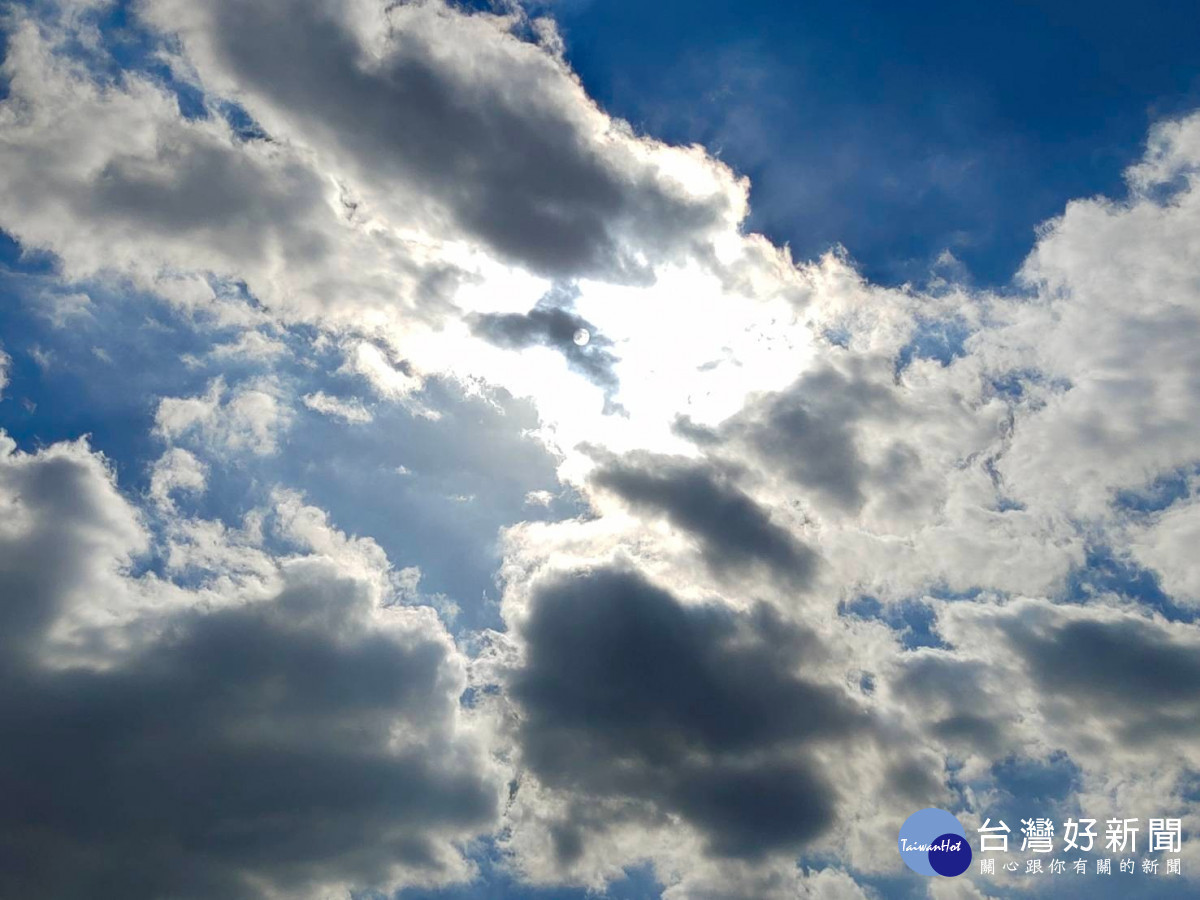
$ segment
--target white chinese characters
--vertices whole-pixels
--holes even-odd
[[[1066,818],[1059,833],[1054,821],[1046,817],[1020,818],[1021,853],[1036,855],[1023,861],[1024,865],[1015,860],[1004,861],[1002,868],[1004,872],[1060,876],[1068,874],[1087,875],[1090,867],[1088,860],[1083,858],[1071,860],[1056,858],[1044,861],[1036,856],[1057,853],[1085,853],[1101,849],[1111,855],[1095,861],[1095,876],[1110,876],[1114,873],[1113,858],[1117,861],[1116,871],[1125,875],[1181,875],[1181,861],[1178,857],[1157,858],[1157,854],[1178,854],[1182,852],[1183,832],[1181,818],[1150,818],[1143,836],[1140,818],[1116,817],[1105,819],[1104,846],[1098,847],[1097,818]],[[992,820],[989,816],[978,829],[980,853],[1009,853],[1010,828],[1003,819]],[[980,859],[980,874],[996,875],[995,859]]]
[[[1053,848],[1054,825],[1049,818],[1021,819],[1022,826],[1021,831],[1024,837],[1021,850],[1038,853],[1051,853]]]

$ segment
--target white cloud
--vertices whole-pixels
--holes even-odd
[[[50,291],[43,294],[42,301],[46,307],[46,314],[54,325],[59,328],[66,327],[71,321],[90,316],[92,305],[91,298],[85,293],[76,291],[63,293]]]
[[[928,895],[931,900],[988,900],[991,896],[969,881],[961,878],[953,880],[931,879],[928,888]]]
[[[268,361],[285,354],[287,349],[284,343],[256,330],[244,331],[232,342],[216,345],[209,354],[216,359],[241,358],[263,361]]]
[[[1158,574],[1165,592],[1180,602],[1194,606],[1200,604],[1200,570],[1195,563],[1196,548],[1200,546],[1200,503],[1194,495],[1190,501],[1177,503],[1160,514],[1143,530],[1135,531],[1130,540],[1132,553],[1138,561]]]
[[[325,394],[322,390],[302,396],[302,400],[305,406],[317,412],[340,419],[348,423],[370,423],[373,419],[373,415],[358,399],[344,400]]]
[[[387,353],[373,342],[357,341],[345,347],[345,360],[338,372],[358,375],[365,379],[380,396],[401,403],[417,414],[427,418],[436,419],[439,414],[423,405],[416,396],[423,387],[423,380],[406,361],[389,360]]]
[[[192,397],[161,398],[155,417],[155,428],[158,434],[171,441],[194,438],[203,446],[218,452],[247,452],[259,455],[268,455],[276,452],[279,435],[290,424],[291,412],[279,401],[271,384],[260,382],[255,386],[243,385],[228,394],[222,377],[211,381],[205,394]]]
[[[1194,462],[1200,439],[1200,385],[1194,375],[1195,348],[1200,340],[1200,294],[1194,276],[1200,264],[1200,195],[1193,172],[1200,159],[1200,116],[1161,126],[1155,133],[1146,162],[1130,170],[1132,193],[1127,203],[1096,199],[1074,201],[1044,232],[1022,270],[1023,278],[1038,289],[1037,302],[1013,305],[1008,311],[1009,325],[983,337],[981,350],[999,361],[1036,368],[1043,383],[1029,385],[1033,397],[1046,408],[1025,418],[999,468],[1024,500],[1090,516],[1100,515],[1116,489],[1140,487],[1155,475]],[[1185,186],[1164,202],[1153,193],[1186,173]]]
[[[172,492],[200,493],[205,490],[207,482],[207,467],[191,453],[181,448],[172,448],[155,462],[151,475],[150,496],[157,504],[169,510],[174,509],[174,502],[171,496]]]

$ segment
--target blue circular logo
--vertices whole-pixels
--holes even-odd
[[[970,866],[973,854],[964,829],[953,814],[937,808],[927,808],[914,813],[902,825],[899,832],[899,853],[908,867],[919,874],[930,876],[940,875],[950,877],[962,874]]]

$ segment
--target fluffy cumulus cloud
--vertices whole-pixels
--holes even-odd
[[[7,512],[0,547],[5,653],[3,780],[5,796],[0,884],[5,895],[83,897],[112,892],[131,897],[328,896],[329,891],[461,878],[469,871],[457,843],[494,823],[500,805],[496,776],[477,728],[457,705],[465,683],[465,660],[429,609],[383,608],[378,583],[383,571],[368,572],[335,533],[281,557],[259,552],[263,565],[255,575],[231,579],[232,565],[188,591],[130,566],[147,547],[147,534],[136,510],[118,493],[104,461],[83,444],[56,445],[36,454],[20,453],[5,436],[0,464],[0,500]],[[157,472],[187,470],[177,458]],[[281,520],[305,513],[280,509]]]
[[[649,277],[653,263],[703,240],[705,230],[741,217],[743,196],[704,170],[716,168],[699,150],[691,154],[633,139],[627,128],[601,114],[563,63],[552,54],[511,38],[510,23],[487,16],[465,16],[429,2],[386,7],[354,3],[342,8],[308,0],[270,5],[168,3],[150,4],[152,19],[178,31],[188,54],[208,83],[242,97],[269,133],[303,134],[318,157],[371,183],[370,199],[391,212],[414,206],[440,230],[469,235],[499,254],[539,272],[574,277],[593,274],[635,279]],[[689,168],[690,183],[669,171],[673,164]],[[279,41],[265,47],[256,36],[275,35]]]
[[[670,811],[699,829],[713,852],[731,856],[759,856],[777,846],[811,838],[830,827],[833,809],[833,794],[804,752],[805,744],[848,737],[864,725],[852,704],[838,691],[805,681],[789,670],[807,639],[764,611],[743,621],[722,605],[687,606],[632,573],[600,570],[540,587],[520,631],[528,658],[513,673],[508,692],[521,711],[520,742],[531,772],[545,785],[585,791],[602,805],[618,805],[624,797],[646,801],[652,818]],[[569,861],[585,849],[578,823],[568,820],[554,836],[557,855]],[[586,824],[589,814],[582,808],[577,815]]]
[[[50,331],[0,335],[0,415],[14,416],[33,374],[80,364],[71,332],[88,329],[87,356],[110,361],[99,396],[149,390],[116,439],[78,418],[46,439],[11,417],[0,443],[0,720],[0,894],[33,897],[325,897],[496,877],[560,889],[597,888],[645,866],[668,898],[1010,896],[1049,890],[1042,881],[970,876],[931,888],[906,871],[893,848],[898,824],[916,808],[943,806],[973,829],[987,817],[1178,817],[1194,833],[1200,588],[1193,555],[1200,528],[1200,115],[1158,124],[1122,198],[1077,200],[1043,227],[1011,290],[995,293],[943,281],[926,290],[870,284],[841,252],[805,263],[743,227],[749,185],[702,147],[670,147],[601,111],[564,60],[553,24],[512,6],[501,16],[443,3],[143,1],[115,13],[105,1],[9,11],[0,118],[0,225],[29,258],[48,259],[21,300]],[[446,595],[423,556],[440,516],[471,524],[443,567],[495,556],[496,581],[481,597]],[[499,419],[558,468],[548,486],[488,464],[513,453],[492,422]],[[123,366],[123,332],[148,333],[154,373]],[[445,457],[475,461],[469,484],[431,474]],[[394,449],[415,433],[430,443],[411,458]],[[1185,840],[1182,886],[1200,864]],[[370,481],[344,503],[337,487]]]

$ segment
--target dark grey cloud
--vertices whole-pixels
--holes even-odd
[[[555,349],[565,357],[571,367],[608,392],[614,391],[619,384],[613,367],[618,359],[607,349],[612,343],[604,338],[591,323],[566,309],[548,306],[538,306],[525,313],[473,315],[471,325],[474,334],[500,347],[517,350],[533,346],[545,346]],[[586,345],[578,346],[573,338],[578,329],[586,329],[591,337]]]
[[[905,659],[891,685],[895,697],[926,721],[929,732],[958,754],[979,753],[992,757],[1002,753],[1006,745],[1006,733],[1011,727],[1010,711],[996,702],[987,687],[990,672],[973,660],[964,660],[946,653],[919,653]]]
[[[1016,618],[1001,620],[1002,633],[1010,646],[1027,665],[1040,690],[1054,696],[1071,697],[1073,703],[1086,705],[1091,715],[1117,729],[1123,740],[1132,743],[1153,742],[1162,738],[1194,738],[1200,731],[1200,698],[1195,687],[1200,683],[1200,643],[1195,629],[1176,624],[1173,629],[1131,616],[1114,619],[1070,619],[1039,628]]]
[[[1040,679],[1102,699],[1126,704],[1141,705],[1147,697],[1169,703],[1184,701],[1200,702],[1193,687],[1200,682],[1200,646],[1179,644],[1166,629],[1142,621],[1124,619],[1116,621],[1070,621],[1046,633],[1038,633],[1013,621],[1008,628],[1009,639],[1034,669]]]
[[[932,723],[930,727],[932,733],[950,747],[957,748],[965,746],[986,755],[993,755],[996,749],[1002,745],[1003,725],[993,717],[985,714],[971,713],[955,713],[946,716]]]
[[[324,259],[332,253],[330,238],[312,225],[313,213],[325,205],[326,187],[315,173],[293,162],[272,170],[216,141],[188,133],[187,139],[161,140],[154,159],[114,156],[97,175],[92,191],[81,198],[87,214],[104,223],[120,219],[156,232],[202,241],[233,260],[257,260],[282,247],[296,259]]]
[[[340,4],[313,0],[251,5],[223,0],[180,14],[172,3],[157,3],[157,16],[168,29],[182,26],[185,45],[203,66],[210,63],[240,87],[242,104],[257,118],[268,107],[375,178],[386,177],[419,191],[422,208],[434,207],[503,256],[544,274],[646,280],[651,271],[636,253],[667,253],[686,246],[727,213],[724,197],[694,199],[666,182],[654,167],[618,151],[580,110],[595,110],[564,65],[545,52],[494,28],[464,30],[464,13],[445,9],[413,13],[437,16],[438,46],[431,46],[429,34],[394,25],[385,46],[367,48],[349,20],[354,12]]]
[[[86,464],[74,453],[44,454],[35,465],[9,466],[7,435],[0,435],[0,504],[9,527],[0,537],[0,663],[7,667],[34,666],[43,635],[61,613],[68,597],[82,590],[99,558],[111,557],[112,547],[137,540],[137,522],[113,503],[111,494],[103,489],[94,464]]]
[[[894,401],[886,388],[861,377],[847,376],[830,366],[806,374],[786,391],[766,396],[757,404],[749,406],[723,429],[729,437],[739,438],[780,469],[790,480],[811,490],[842,509],[855,510],[861,507],[867,497],[865,487],[870,471],[857,449],[854,436],[855,424],[869,413],[888,410]]]
[[[747,858],[803,843],[825,832],[834,821],[835,793],[809,760],[806,749],[820,742],[847,738],[865,727],[865,717],[840,691],[799,676],[804,660],[822,654],[817,640],[763,607],[747,615],[721,605],[686,605],[633,572],[604,569],[560,578],[537,589],[520,632],[525,648],[525,665],[510,674],[509,691],[521,711],[519,740],[523,763],[543,784],[588,796],[622,803],[648,819],[677,813],[706,836],[712,854]],[[568,836],[596,825],[580,814],[562,825]]]
[[[452,645],[431,617],[385,623],[371,612],[374,596],[360,577],[348,577],[331,560],[314,558],[289,562],[275,597],[205,609],[202,603],[126,626],[134,651],[103,651],[122,626],[106,626],[83,645],[105,655],[105,666],[55,663],[52,626],[78,606],[120,609],[123,590],[138,591],[120,572],[120,545],[136,534],[135,519],[98,470],[95,458],[73,450],[0,465],[0,503],[21,511],[0,537],[0,721],[5,722],[0,761],[0,896],[49,898],[261,898],[268,890],[305,897],[316,887],[341,884],[368,887],[389,883],[397,865],[430,877],[446,876],[459,857],[452,844],[493,827],[500,796],[483,756],[454,726],[462,674]]]
[[[715,428],[702,427],[682,416],[674,424],[675,432],[713,453],[724,447],[744,452],[836,509],[856,512],[865,503],[873,481],[896,481],[912,463],[905,448],[898,444],[878,473],[863,459],[856,443],[856,426],[868,416],[893,417],[896,403],[887,386],[874,382],[862,371],[843,372],[829,365],[804,374],[786,390],[763,394],[751,400],[741,411]]]
[[[389,729],[409,720],[421,731],[447,710],[431,708],[446,648],[434,642],[407,648],[383,637],[364,637],[341,646],[320,630],[292,627],[285,621],[295,597],[284,594],[271,612],[234,610],[199,617],[180,626],[181,634],[111,672],[9,673],[0,706],[7,736],[0,750],[0,783],[6,800],[0,813],[0,893],[7,896],[72,897],[254,897],[248,875],[292,890],[328,879],[367,885],[385,882],[394,862],[439,871],[439,832],[486,830],[496,812],[494,789],[474,774],[438,759],[445,748],[420,746],[399,752],[388,750]]]
[[[777,577],[797,586],[807,586],[819,562],[816,553],[797,540],[784,528],[772,521],[765,509],[718,471],[708,465],[674,457],[635,454],[606,463],[591,476],[594,484],[617,494],[636,508],[666,516],[673,525],[694,535],[702,544],[707,565],[719,573],[737,572],[749,566],[764,565]]]

